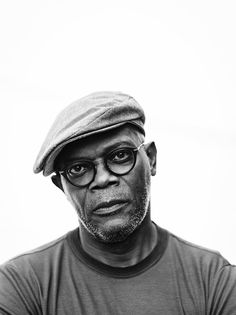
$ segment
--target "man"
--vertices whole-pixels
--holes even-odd
[[[205,249],[187,242],[159,227],[151,221],[150,178],[156,174],[156,150],[154,142],[144,143],[144,112],[137,102],[130,96],[116,92],[101,92],[89,95],[70,105],[60,114],[49,132],[36,160],[34,168],[35,173],[42,171],[45,176],[52,174],[52,181],[66,196],[77,211],[80,223],[79,228],[52,242],[28,253],[19,256],[4,264],[0,270],[0,314],[20,315],[27,314],[159,314],[193,314],[229,315],[236,314],[236,268],[230,265],[219,253]]]

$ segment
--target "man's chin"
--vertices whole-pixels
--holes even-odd
[[[124,227],[120,228],[117,227],[109,230],[98,230],[94,233],[93,234],[94,238],[101,242],[106,243],[116,243],[121,242],[125,240],[129,237],[129,235],[133,233],[134,229],[132,229],[128,227]]]
[[[93,220],[89,221],[85,220],[86,219],[80,217],[80,220],[86,230],[97,240],[104,243],[116,243],[121,242],[127,239],[141,224],[147,213],[144,209],[146,207],[142,207],[139,211],[135,211],[125,216],[112,216],[108,219],[98,222],[97,220],[93,222]]]
[[[93,235],[94,238],[99,241],[105,243],[116,243],[124,241],[134,232],[141,223],[143,219],[139,218],[137,221],[137,218],[136,218],[132,220],[124,220],[124,221],[120,219],[110,221],[103,225],[94,226],[87,226],[87,229],[89,233]]]

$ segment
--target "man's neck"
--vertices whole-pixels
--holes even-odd
[[[82,227],[80,229],[80,235],[81,243],[83,248],[89,255],[103,263],[115,267],[126,267],[131,266],[136,264],[148,256],[156,245],[158,240],[157,230],[154,225],[150,219],[150,214],[148,213],[140,226],[125,240],[121,242],[113,243],[104,243],[97,240],[93,237]]]

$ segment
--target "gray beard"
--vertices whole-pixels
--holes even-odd
[[[112,227],[111,229],[107,230],[103,230],[90,222],[83,216],[77,212],[79,216],[79,219],[83,226],[93,237],[101,242],[108,243],[115,243],[123,241],[140,226],[147,214],[149,210],[150,206],[150,200],[149,185],[147,185],[142,193],[141,198],[139,194],[139,199],[136,203],[138,206],[131,211],[129,222],[121,227],[117,228]]]

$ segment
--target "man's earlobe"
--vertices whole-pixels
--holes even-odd
[[[151,173],[152,176],[156,175],[156,162],[157,150],[154,142],[150,142],[150,143],[145,144],[145,148],[147,156],[148,156],[150,165]]]
[[[62,185],[61,178],[59,174],[58,174],[51,176],[51,179],[54,185],[55,185],[64,192],[63,186]]]

